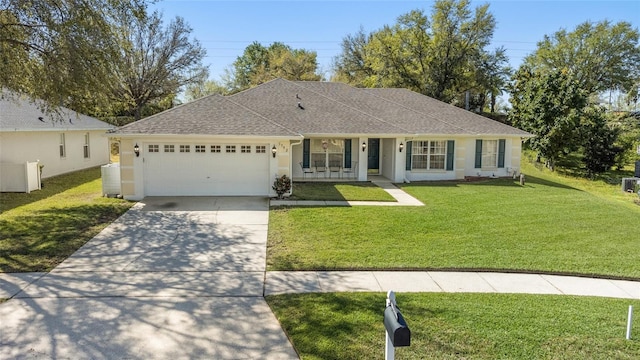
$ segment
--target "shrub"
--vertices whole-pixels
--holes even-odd
[[[276,179],[272,188],[276,191],[278,200],[279,199],[283,199],[285,193],[288,193],[291,189],[291,179],[286,176],[288,175],[283,175],[280,177],[276,177]]]

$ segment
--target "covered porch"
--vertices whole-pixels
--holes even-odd
[[[346,182],[353,181],[371,181],[373,177],[382,178],[392,182],[400,182],[404,181],[405,157],[404,149],[405,143],[405,138],[375,137],[340,137],[330,136],[322,137],[308,137],[297,143],[291,142],[292,180],[298,181]]]

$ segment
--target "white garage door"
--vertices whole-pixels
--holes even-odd
[[[218,195],[224,196],[247,195],[268,195],[270,188],[268,144],[197,144],[175,143],[150,143],[144,145],[144,183],[146,196],[195,196]]]

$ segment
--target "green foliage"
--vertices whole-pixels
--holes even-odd
[[[575,130],[579,127],[582,110],[586,106],[588,94],[570,75],[567,70],[543,71],[536,71],[526,66],[522,66],[514,76],[512,85],[510,89],[511,96],[512,110],[509,115],[510,121],[516,126],[535,135],[532,139],[527,140],[528,145],[541,156],[547,159],[549,168],[553,168],[556,162],[561,156],[577,149],[579,136]]]
[[[113,34],[114,19],[122,16],[143,17],[146,5],[144,0],[97,0],[93,1],[75,0],[54,1],[50,0],[13,0],[2,4],[0,11],[0,81],[0,86],[21,94],[26,94],[35,99],[45,100],[47,105],[44,110],[51,111],[61,104],[79,111],[85,110],[78,105],[89,107],[107,106],[109,102],[104,89],[114,82],[108,72],[114,60],[118,58],[119,46]]]
[[[321,79],[320,75],[316,74],[317,64],[317,55],[315,51],[310,51],[303,49],[294,49],[280,42],[275,42],[268,47],[265,47],[258,42],[254,42],[244,49],[243,55],[237,58],[233,65],[234,71],[228,87],[233,91],[237,91],[249,88],[277,78],[281,78],[289,80],[295,80],[316,81]]]
[[[482,111],[489,97],[495,106],[495,96],[501,92],[509,73],[504,49],[498,49],[493,53],[485,50],[491,41],[496,22],[488,10],[488,5],[478,6],[472,13],[469,0],[437,0],[429,17],[421,10],[414,10],[398,17],[396,25],[388,25],[367,35],[362,30],[343,39],[342,52],[334,61],[334,80],[347,82],[355,86],[368,87],[403,87],[451,103],[464,104],[466,91],[471,92],[474,102],[473,107]]]
[[[214,80],[204,80],[198,82],[187,85],[185,92],[185,98],[187,102],[191,101],[210,95],[214,94],[225,95],[229,93],[229,90],[225,86]]]
[[[111,89],[111,95],[120,102],[125,114],[132,116],[137,120],[141,118],[145,107],[156,107],[153,113],[165,110],[173,105],[172,101],[180,89],[187,85],[203,81],[207,75],[207,70],[201,63],[206,53],[197,40],[188,38],[192,30],[182,18],[177,17],[165,27],[160,14],[155,12],[143,18],[122,17],[117,25],[119,32],[120,56],[112,68],[114,69],[113,78],[118,80]]]
[[[286,175],[282,175],[281,177],[276,177],[276,179],[272,188],[276,191],[278,199],[282,199],[284,196],[284,194],[288,193],[291,189],[292,182],[290,178]]]
[[[620,132],[619,128],[612,127],[608,124],[603,108],[588,107],[585,111],[580,128],[584,156],[583,159],[588,175],[590,176],[607,171],[615,164],[617,154],[623,150],[615,145]]]
[[[630,23],[620,22],[613,24],[608,21],[593,23],[588,21],[577,26],[575,30],[570,33],[563,29],[550,36],[546,36],[539,44],[536,51],[525,59],[525,64],[534,69],[544,69],[549,70],[566,68],[580,88],[592,93],[608,90],[623,89],[630,92],[635,86],[637,94],[637,82],[640,77],[640,47],[639,43],[640,35],[637,28],[634,29]]]
[[[640,306],[637,300],[566,296],[512,294],[397,293],[397,301],[412,333],[410,347],[396,349],[396,358],[403,359],[637,359],[640,352],[640,340],[624,340],[624,329],[628,305]],[[266,299],[302,359],[383,359],[384,327],[382,321],[385,293],[317,293],[269,296]],[[640,325],[640,318],[634,316],[634,329]]]

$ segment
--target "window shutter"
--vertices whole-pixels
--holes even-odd
[[[345,139],[344,142],[345,149],[344,150],[344,168],[351,168],[352,162],[351,157],[352,159],[352,139]]]
[[[412,146],[412,141],[407,141],[406,152],[405,150],[406,156],[406,170],[409,171],[411,170],[411,164]]]
[[[504,168],[505,158],[505,139],[501,139],[499,140],[498,157],[498,168]]]
[[[446,171],[450,171],[454,170],[454,148],[455,144],[454,140],[449,140],[447,141],[447,145],[446,162],[447,160],[446,167]]]
[[[477,139],[476,142],[475,162],[475,168],[481,168],[482,166],[482,139]]]
[[[303,139],[303,167],[305,168],[309,168],[310,166],[310,139]]]

